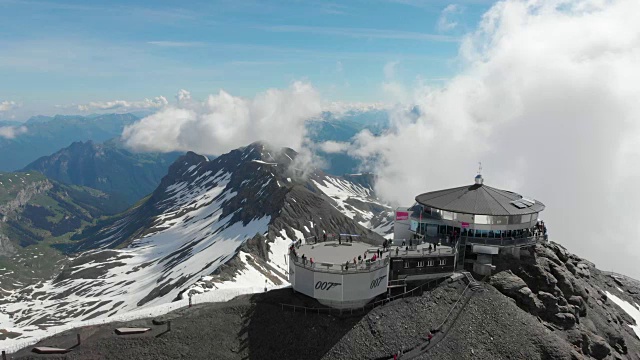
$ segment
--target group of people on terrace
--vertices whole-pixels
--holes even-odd
[[[356,260],[356,257],[353,258],[353,267],[355,268],[358,264],[363,265],[361,264],[366,264],[367,260],[367,252],[363,252],[365,253],[363,255],[359,255]],[[377,249],[377,250],[370,259],[370,263],[374,262],[382,258],[383,256],[383,252],[385,252],[381,249]],[[350,262],[348,259],[345,263],[344,268],[347,272],[349,270],[349,266]]]

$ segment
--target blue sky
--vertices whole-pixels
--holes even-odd
[[[393,72],[394,81],[410,84],[420,81],[438,83],[456,72],[455,58],[462,35],[474,29],[481,16],[491,5],[492,1],[464,0],[455,2],[440,0],[380,0],[337,2],[305,1],[197,1],[181,2],[159,1],[112,1],[108,2],[0,0],[0,80],[0,101],[12,101],[21,106],[12,113],[22,117],[41,112],[50,113],[54,105],[82,104],[92,101],[126,100],[135,101],[162,95],[170,99],[182,88],[190,90],[197,99],[224,89],[234,95],[249,97],[268,88],[282,88],[297,80],[310,81],[328,101],[386,101],[380,85],[385,79],[384,64],[397,62]]]

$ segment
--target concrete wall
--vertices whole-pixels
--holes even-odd
[[[348,306],[341,306],[341,304],[346,305],[352,304],[357,307],[383,293],[387,290],[389,265],[369,272],[344,273],[315,271],[307,267],[303,267],[293,263],[290,264],[290,281],[294,290],[316,299],[322,303],[339,308],[348,308]]]

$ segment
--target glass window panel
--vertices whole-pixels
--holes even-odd
[[[449,211],[443,211],[442,217],[446,220],[453,220],[453,213]]]
[[[475,223],[478,224],[489,224],[489,217],[486,215],[475,215]]]
[[[504,225],[508,224],[508,216],[492,216],[492,224],[500,225]]]
[[[462,222],[473,223],[473,218],[471,214],[469,214],[455,213],[455,220]]]
[[[523,217],[520,215],[513,215],[509,216],[509,224],[518,224],[522,223],[521,218]]]

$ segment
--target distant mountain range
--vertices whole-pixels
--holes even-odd
[[[0,154],[11,154],[11,156],[0,156],[0,171],[13,171],[22,169],[43,156],[48,156],[76,142],[82,142],[91,141],[95,143],[100,143],[119,137],[124,127],[140,119],[139,114],[111,114],[82,116],[78,115],[35,116],[23,123],[12,121],[0,121],[0,127],[24,128],[19,135],[12,138],[0,137]],[[376,135],[389,127],[388,113],[383,110],[369,110],[367,111],[350,111],[343,113],[324,112],[318,119],[309,119],[307,126],[311,140],[320,143],[326,141],[348,142],[355,135],[366,128]],[[321,156],[327,160],[328,168],[324,170],[330,174],[339,175],[356,172],[360,165],[359,161],[345,154],[331,154],[320,152]]]
[[[75,142],[51,155],[42,157],[26,166],[22,171],[37,171],[52,179],[63,183],[90,187],[104,192],[116,198],[121,199],[124,205],[128,207],[149,194],[157,187],[169,167],[180,155],[179,153],[133,153],[125,149],[115,140],[110,140],[100,145],[90,140],[86,142]],[[121,211],[126,209],[121,207]]]
[[[59,115],[52,117],[42,116],[33,117],[24,123],[6,122],[0,123],[0,126],[24,126],[27,131],[11,139],[0,136],[0,160],[0,171],[14,171],[23,168],[40,157],[49,155],[74,142],[91,140],[95,142],[102,142],[120,136],[125,126],[131,124],[140,118],[131,114],[106,114],[93,116],[65,116]],[[3,156],[8,153],[12,156]]]

